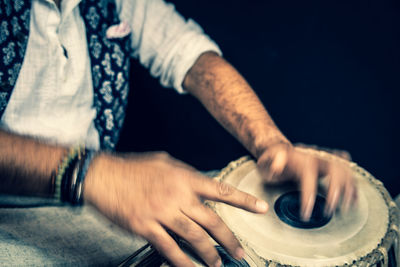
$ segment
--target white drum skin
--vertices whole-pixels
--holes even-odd
[[[248,253],[257,255],[266,264],[274,265],[305,266],[337,266],[350,265],[354,262],[361,262],[363,257],[378,249],[383,250],[380,245],[388,232],[396,232],[398,237],[398,229],[393,229],[393,217],[389,213],[389,208],[394,213],[387,200],[388,192],[376,186],[382,184],[354,163],[337,158],[324,152],[308,151],[306,153],[315,153],[319,156],[333,158],[333,160],[342,160],[353,169],[353,175],[357,183],[358,195],[358,205],[345,214],[336,211],[328,224],[319,228],[309,229],[302,229],[293,227],[280,220],[274,211],[274,204],[277,198],[287,192],[297,190],[296,185],[274,186],[264,186],[254,161],[244,158],[230,164],[217,179],[225,182],[241,190],[261,198],[268,202],[270,208],[266,215],[254,214],[220,203],[209,204],[241,241]]]

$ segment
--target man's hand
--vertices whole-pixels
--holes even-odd
[[[217,120],[243,144],[254,157],[258,159],[258,164],[264,173],[266,181],[281,181],[294,178],[300,182],[302,194],[302,211],[303,217],[306,221],[311,215],[315,200],[317,188],[317,180],[319,175],[327,175],[329,180],[329,188],[327,198],[328,204],[325,213],[332,213],[344,193],[343,202],[346,209],[355,198],[356,190],[349,168],[340,163],[322,160],[302,152],[291,144],[278,129],[251,87],[239,73],[227,62],[222,58],[212,53],[204,53],[196,62],[186,76],[184,83],[184,88],[198,99]],[[272,165],[273,174],[267,171]],[[279,144],[271,146],[276,140]],[[273,87],[265,90],[275,90]]]
[[[327,176],[328,181],[327,204],[325,208],[325,212],[328,216],[332,214],[340,201],[340,198],[343,194],[343,208],[345,212],[356,199],[357,193],[354,180],[349,167],[337,161],[330,161],[324,160],[304,152],[297,147],[284,143],[269,146],[260,156],[257,163],[266,183],[277,183],[290,180],[296,180],[300,183],[301,193],[301,215],[305,221],[309,220],[313,209],[317,192],[318,177]]]
[[[183,253],[173,239],[166,231],[169,230],[175,233],[190,243],[204,261],[210,266],[221,266],[221,261],[219,255],[210,241],[208,234],[224,247],[233,257],[240,259],[244,256],[244,252],[236,238],[219,217],[211,210],[201,203],[200,198],[223,202],[252,212],[265,213],[269,207],[265,202],[223,183],[217,182],[204,177],[191,167],[163,153],[153,153],[149,154],[132,154],[121,157],[103,154],[99,156],[93,161],[85,181],[84,199],[93,205],[102,213],[114,222],[126,229],[143,237],[153,244],[174,266],[194,266],[187,256]]]

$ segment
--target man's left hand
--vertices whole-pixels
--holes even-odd
[[[345,164],[339,161],[322,159],[318,157],[305,152],[299,147],[284,143],[280,143],[268,147],[259,157],[257,163],[260,170],[266,183],[278,183],[291,180],[295,180],[300,184],[301,194],[301,216],[306,222],[310,219],[313,209],[317,193],[318,181],[319,177],[327,177],[328,181],[327,201],[325,209],[326,215],[331,215],[338,205],[342,196],[342,206],[345,212],[354,203],[357,198],[356,184],[354,179],[351,174],[351,169]]]

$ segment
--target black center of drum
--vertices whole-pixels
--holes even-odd
[[[298,228],[308,229],[317,228],[321,227],[325,225],[330,221],[331,217],[326,217],[324,214],[325,198],[319,195],[317,195],[313,211],[309,221],[302,221],[300,214],[300,191],[292,191],[294,192],[289,192],[282,195],[276,200],[274,207],[276,213],[280,220],[291,226]]]

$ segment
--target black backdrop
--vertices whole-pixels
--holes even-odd
[[[177,10],[185,16],[195,19],[220,46],[226,58],[240,71],[253,87],[280,128],[292,142],[300,142],[347,150],[352,154],[353,160],[384,182],[393,196],[400,193],[400,175],[397,169],[399,165],[400,135],[399,119],[400,59],[400,1],[312,1],[200,0],[174,0]],[[245,154],[245,150],[212,119],[196,100],[189,96],[179,96],[172,90],[161,88],[156,81],[134,60],[132,72],[132,83],[127,118],[118,148],[121,151],[133,151],[164,150],[176,157],[202,170],[222,168],[229,162]]]

